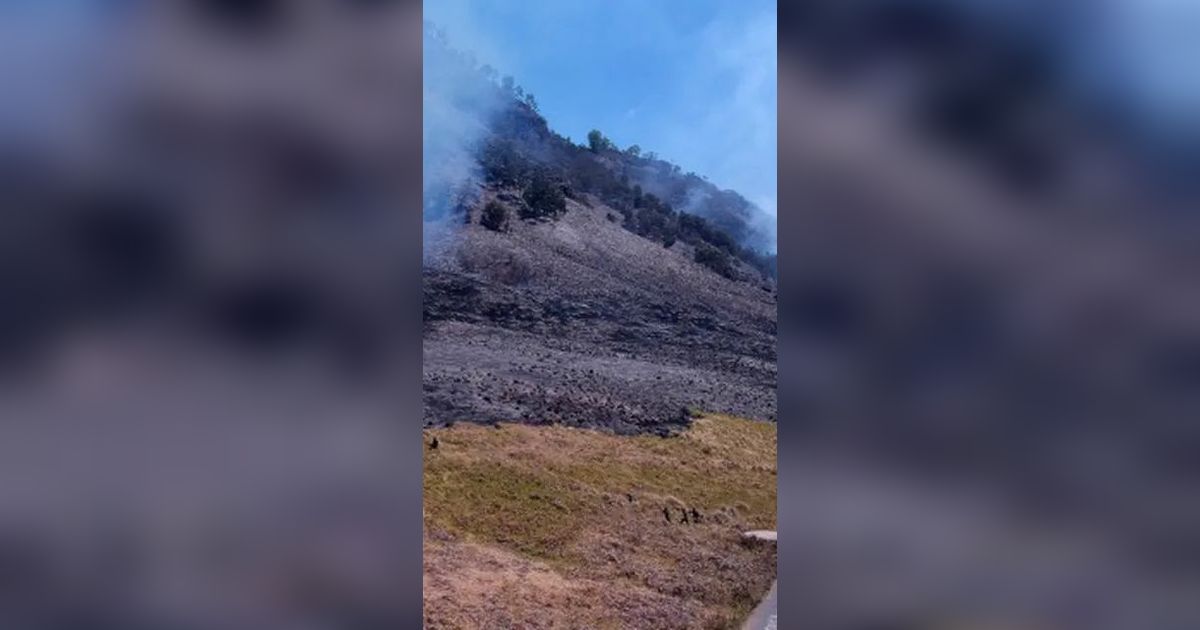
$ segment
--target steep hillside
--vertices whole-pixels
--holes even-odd
[[[679,167],[635,145],[621,151],[597,129],[592,131],[583,147],[554,132],[538,111],[536,98],[514,83],[511,77],[498,78],[494,69],[451,47],[434,27],[427,25],[425,42],[426,128],[424,213],[428,219],[452,218],[480,199],[474,185],[481,181],[494,186],[520,189],[546,187],[581,202],[588,194],[618,211],[619,223],[636,234],[669,245],[677,240],[713,248],[715,255],[741,260],[769,278],[775,275],[775,242],[774,219],[732,190],[723,190],[694,173],[683,173]]]
[[[775,419],[775,290],[773,236],[759,227],[761,211],[738,196],[635,149],[619,151],[599,132],[592,133],[588,147],[577,146],[550,130],[531,95],[451,49],[436,32],[427,36],[426,98],[439,107],[427,123],[425,202],[425,420],[432,425],[460,421],[516,421],[605,427],[622,432],[667,431],[687,424],[689,407],[766,420]]]
[[[507,233],[478,226],[479,209],[470,210],[470,225],[426,232],[432,254],[425,272],[425,388],[427,421],[439,423],[457,420],[555,422],[636,431],[684,425],[686,406],[762,419],[775,419],[775,292],[768,283],[730,280],[695,262],[691,246],[679,241],[668,248],[631,233],[610,219],[616,212],[598,202],[591,207],[568,200],[566,213],[557,221],[537,222],[511,220]],[[748,276],[754,273],[743,265],[736,272]],[[493,199],[496,191],[484,190],[484,198]]]

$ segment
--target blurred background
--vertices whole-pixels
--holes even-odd
[[[5,0],[0,6],[0,364],[0,628],[400,628],[420,624],[420,316],[420,69],[419,2],[285,0]]]
[[[396,628],[415,624],[419,610],[419,306],[420,12],[417,3],[379,0],[8,0],[0,3],[0,416],[0,628]],[[1200,295],[1192,289],[1196,268],[1200,7],[1187,0],[815,0],[780,2],[780,298],[781,576],[785,628],[1198,628],[1200,385]]]
[[[1200,138],[1200,4],[1184,0],[1061,2],[961,0],[841,0],[780,3],[780,316],[781,555],[782,619],[818,628],[1200,628],[1200,504],[1196,490],[1200,459],[1200,294],[1196,291]]]

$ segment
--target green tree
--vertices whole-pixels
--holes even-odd
[[[590,130],[587,137],[588,141],[588,145],[591,151],[598,153],[608,148],[610,143],[606,137],[597,129]]]
[[[627,148],[626,151],[627,154],[633,157],[639,157],[641,153],[641,149],[639,145],[634,144]]]

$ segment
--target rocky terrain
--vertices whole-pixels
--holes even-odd
[[[618,432],[669,431],[687,424],[688,408],[774,421],[776,406],[776,296],[773,281],[742,265],[735,279],[725,278],[694,261],[692,247],[681,241],[667,247],[622,228],[618,213],[592,198],[584,198],[582,203],[568,199],[566,214],[554,221],[510,220],[506,233],[479,226],[479,208],[471,209],[466,225],[426,224],[424,382],[426,423],[514,421],[609,428]],[[484,189],[482,199],[493,199],[497,191]]]
[[[435,25],[425,25],[423,170],[424,396],[426,426],[458,421],[548,423],[604,428],[623,433],[670,432],[688,424],[690,414],[703,410],[774,421],[776,411],[776,314],[774,218],[746,199],[635,145],[621,149],[598,130],[589,131],[586,144],[578,144],[554,131],[539,111],[535,96],[451,44]]]

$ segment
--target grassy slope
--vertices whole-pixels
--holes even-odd
[[[747,528],[776,528],[776,425],[721,416],[707,416],[677,438],[632,437],[554,426],[505,425],[501,428],[467,424],[426,431],[426,442],[437,436],[440,448],[426,451],[424,484],[426,537],[426,622],[429,627],[726,627],[735,624],[767,590],[775,571],[774,549],[742,546],[738,534]],[[678,523],[683,507],[700,512],[701,523]],[[665,521],[662,508],[671,508],[672,524]]]

